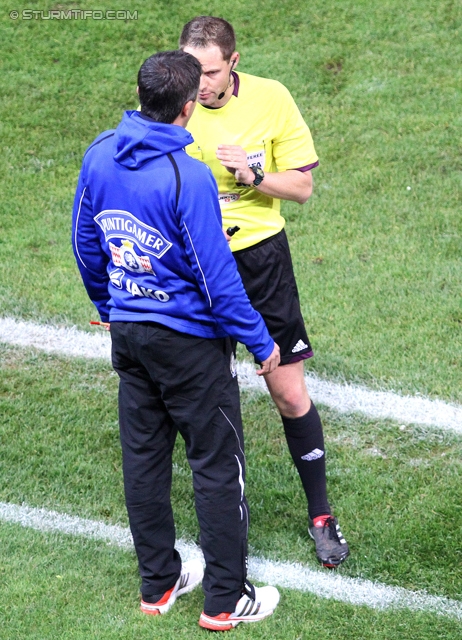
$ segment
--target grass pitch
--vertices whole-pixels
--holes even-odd
[[[125,108],[136,108],[135,77],[141,62],[157,49],[174,48],[183,22],[204,11],[226,15],[236,26],[242,70],[278,78],[290,88],[311,128],[321,164],[315,171],[315,192],[308,205],[284,204],[305,317],[317,356],[310,366],[325,376],[365,382],[371,386],[462,401],[461,194],[460,126],[462,73],[461,4],[450,1],[411,0],[403,11],[397,0],[323,3],[316,0],[305,13],[294,0],[282,4],[271,0],[262,9],[256,2],[246,3],[245,17],[238,3],[161,3],[143,10],[134,2],[122,3],[125,11],[139,11],[137,20],[11,20],[5,11],[1,22],[3,47],[1,112],[2,184],[0,259],[4,273],[0,287],[3,315],[70,323],[85,327],[93,312],[80,283],[69,246],[70,211],[82,153],[99,132],[117,125]],[[78,8],[91,9],[85,1]]]
[[[181,25],[195,15],[211,12],[231,20],[237,31],[242,71],[278,78],[291,90],[312,130],[320,161],[313,196],[307,206],[285,203],[284,208],[304,312],[316,355],[307,367],[328,378],[361,382],[373,387],[462,401],[461,192],[460,127],[461,123],[462,7],[452,0],[375,1],[313,0],[307,8],[296,2],[162,2],[147,6],[114,0],[110,8],[139,12],[137,20],[11,20],[11,7],[1,0],[2,81],[0,130],[2,198],[0,204],[0,302],[4,316],[83,327],[96,315],[80,283],[70,246],[70,212],[82,154],[98,132],[116,126],[125,108],[136,108],[135,76],[142,61],[156,50],[175,48]],[[338,414],[321,407],[326,430],[329,494],[353,553],[339,572],[461,600],[461,561],[460,438],[432,430]],[[107,366],[2,347],[0,355],[0,499],[125,524],[116,419],[116,380]],[[202,602],[200,591],[184,597],[162,620],[147,619],[137,611],[138,578],[133,554],[98,543],[0,525],[1,638],[66,639],[205,637],[196,625]],[[316,567],[313,545],[308,541],[302,496],[283,441],[280,425],[267,396],[242,395],[247,436],[248,494],[252,512],[252,552]],[[344,639],[459,639],[461,623],[424,612],[380,612],[286,590],[275,616],[259,625],[242,625],[233,633],[251,638],[307,639],[324,633]],[[179,536],[193,539],[197,532],[187,467],[180,444],[176,449],[175,500]],[[85,1],[55,7],[98,9]],[[47,3],[33,2],[33,10],[50,11]]]

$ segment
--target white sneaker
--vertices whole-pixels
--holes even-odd
[[[154,603],[149,603],[142,599],[140,607],[142,612],[152,615],[166,614],[173,605],[178,597],[193,590],[197,586],[201,583],[204,571],[201,561],[197,560],[191,560],[182,564],[181,572],[180,576],[174,586],[163,595],[159,600]]]
[[[269,586],[257,588],[246,581],[245,592],[237,603],[235,611],[231,613],[222,613],[217,616],[209,616],[202,612],[199,621],[199,625],[204,628],[216,631],[223,631],[232,629],[241,623],[256,622],[261,620],[271,615],[279,602],[280,596],[278,591],[275,587]]]

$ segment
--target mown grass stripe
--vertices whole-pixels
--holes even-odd
[[[462,407],[441,401],[415,396],[404,396],[388,391],[374,391],[358,385],[336,383],[322,380],[311,374],[306,376],[307,386],[314,401],[330,407],[341,413],[361,413],[365,415],[383,419],[391,419],[406,424],[421,424],[462,433]],[[77,357],[110,359],[110,337],[106,332],[88,333],[72,328],[63,328],[20,321],[10,318],[0,318],[0,341],[25,347],[34,347],[48,352]],[[264,381],[256,375],[252,364],[240,362],[237,367],[241,388],[259,390],[266,392]]]
[[[421,592],[415,592],[398,587],[393,587],[362,579],[345,577],[337,573],[311,570],[298,563],[274,562],[263,558],[251,557],[249,561],[249,577],[256,581],[311,593],[323,598],[328,598],[354,605],[361,605],[376,609],[404,609],[429,612],[443,616],[462,620],[462,602]],[[133,546],[131,534],[128,528],[116,525],[109,525],[102,522],[85,519],[44,509],[5,503],[0,503],[0,520],[43,532],[57,532],[75,536],[81,536],[113,544],[125,550],[130,550]],[[196,545],[179,539],[176,546],[184,561],[194,558],[203,559],[201,551]]]

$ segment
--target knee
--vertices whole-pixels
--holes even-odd
[[[292,389],[286,389],[284,393],[272,398],[273,399],[278,408],[278,409],[282,416],[290,418],[295,418],[303,416],[309,411],[311,404],[309,396],[305,389],[299,389],[296,388]]]

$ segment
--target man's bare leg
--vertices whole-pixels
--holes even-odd
[[[318,559],[327,567],[336,567],[348,556],[349,550],[336,521],[332,516],[327,497],[326,482],[324,438],[321,421],[315,406],[311,401],[305,383],[303,361],[281,366],[265,377],[270,394],[280,412],[289,449],[299,474],[308,502],[309,524],[309,533],[315,540]]]

